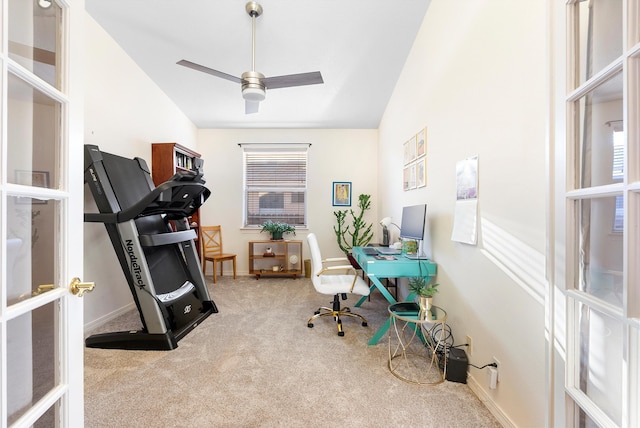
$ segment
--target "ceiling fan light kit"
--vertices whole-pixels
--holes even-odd
[[[252,70],[242,73],[241,78],[198,64],[185,60],[178,61],[177,64],[191,69],[209,74],[237,83],[241,83],[242,96],[245,101],[245,114],[256,113],[258,110],[258,103],[266,98],[266,88],[273,89],[297,86],[320,84],[324,83],[321,73],[317,71],[313,72],[295,74],[270,77],[266,77],[255,70],[255,19],[264,13],[261,5],[254,1],[249,1],[244,8],[252,20]]]
[[[253,71],[249,71],[242,74],[242,94],[244,99],[248,101],[258,102],[264,100],[266,95],[265,86],[262,80],[265,77],[261,73]]]

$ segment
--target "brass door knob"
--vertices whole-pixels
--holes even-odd
[[[74,277],[70,285],[70,289],[71,293],[79,297],[83,297],[84,293],[92,291],[95,287],[95,282],[81,282],[80,278]]]

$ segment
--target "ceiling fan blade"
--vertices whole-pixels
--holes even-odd
[[[267,89],[273,89],[309,85],[320,84],[324,83],[321,73],[318,71],[312,72],[288,75],[269,77],[262,79],[263,82]]]
[[[212,75],[237,83],[242,83],[242,79],[238,77],[219,71],[197,64],[187,60],[181,60],[176,63],[179,65]]]
[[[245,114],[250,114],[257,113],[259,108],[259,102],[245,100]]]

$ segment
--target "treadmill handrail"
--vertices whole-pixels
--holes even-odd
[[[197,210],[209,196],[210,192],[202,183],[198,183],[182,181],[174,181],[170,180],[161,184],[140,200],[130,207],[115,213],[85,213],[85,222],[117,223],[122,223],[143,216],[159,214],[171,214],[177,218],[187,217]],[[180,206],[176,207],[170,203],[173,199],[173,189],[179,187],[188,190],[179,198]],[[189,195],[191,188],[195,188],[193,195]],[[161,203],[158,205],[154,205],[155,202]],[[190,205],[193,200],[195,205]],[[201,200],[195,201],[196,197]],[[185,195],[191,197],[186,199]]]
[[[197,237],[195,230],[190,229],[188,230],[156,234],[149,234],[139,235],[140,244],[144,247],[154,247],[184,242],[192,240]]]

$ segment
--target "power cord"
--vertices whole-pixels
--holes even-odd
[[[498,367],[496,363],[495,362],[493,363],[486,364],[483,366],[477,366],[471,363],[467,363],[470,365],[468,366],[471,366],[478,369],[483,369],[487,367]],[[449,346],[449,349],[454,348],[468,347],[469,346],[467,343],[463,343],[463,344]]]
[[[487,367],[496,367],[497,369],[497,365],[496,363],[492,363],[486,364],[485,365],[480,367],[473,364],[469,363],[469,365],[478,369],[483,369]]]

